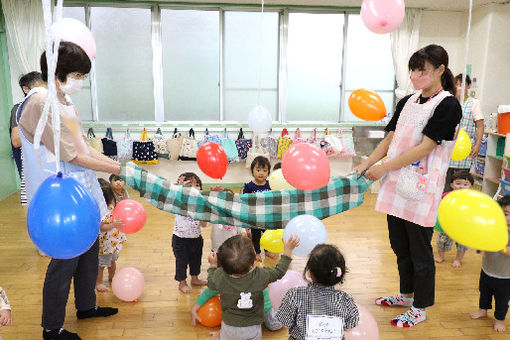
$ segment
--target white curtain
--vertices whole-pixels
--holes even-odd
[[[44,44],[45,30],[41,0],[1,0],[6,26],[8,45],[10,58],[9,63],[13,77],[17,78],[21,75],[33,71],[40,70],[39,61],[41,54],[44,50]]]
[[[394,66],[398,88],[394,91],[398,100],[414,92],[412,84],[409,77],[408,61],[412,54],[417,50],[419,37],[419,32],[422,10],[413,8],[406,8],[406,14],[402,23],[399,28],[390,34],[391,40],[391,46]]]

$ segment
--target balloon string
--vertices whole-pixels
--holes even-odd
[[[469,3],[469,10],[468,23],[466,37],[465,51],[464,60],[464,71],[462,72],[462,76],[461,95],[460,102],[463,107],[464,104],[465,94],[466,82],[467,70],[468,54],[470,42],[470,34],[472,18],[472,9],[473,5],[472,0],[470,0]]]
[[[264,0],[261,0],[261,8],[260,21],[259,42],[259,60],[258,89],[258,93],[257,104],[261,106],[261,98],[262,84],[261,86],[262,70],[263,58],[262,54],[263,40],[263,29],[264,7]]]

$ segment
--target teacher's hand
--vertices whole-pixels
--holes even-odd
[[[368,160],[365,160],[352,170],[357,173],[358,179],[364,171],[369,167],[368,162]]]
[[[388,171],[384,163],[380,165],[375,165],[368,169],[364,176],[368,179],[374,181],[376,181],[383,177]]]

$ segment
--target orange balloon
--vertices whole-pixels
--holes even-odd
[[[201,325],[208,327],[217,327],[221,325],[222,319],[221,317],[222,311],[220,303],[220,298],[218,294],[210,299],[202,306],[198,309],[198,314],[201,319]]]
[[[366,89],[359,89],[354,91],[353,91],[348,100],[348,104],[350,109],[355,116],[363,120],[368,121],[378,121],[382,119],[386,116],[386,110],[385,105],[382,99],[379,94],[374,91]]]

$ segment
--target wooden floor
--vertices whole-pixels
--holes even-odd
[[[382,295],[398,292],[398,279],[395,257],[389,245],[384,215],[374,212],[375,195],[368,195],[365,205],[325,220],[328,233],[328,241],[340,247],[345,255],[350,272],[342,289],[351,294],[358,303],[364,305],[377,320],[382,339],[510,339],[510,330],[505,334],[493,333],[491,319],[471,321],[468,313],[477,307],[478,297],[477,288],[481,257],[471,250],[465,256],[463,269],[453,269],[450,265],[454,256],[454,250],[448,254],[447,263],[437,266],[436,305],[428,309],[428,321],[410,329],[396,329],[388,321],[403,310],[375,306],[372,300]],[[207,339],[211,329],[200,326],[193,328],[190,321],[190,309],[201,290],[196,288],[190,296],[179,293],[174,277],[174,259],[171,248],[171,237],[173,216],[158,210],[143,201],[148,217],[146,227],[136,234],[128,236],[128,242],[121,253],[117,268],[132,266],[142,271],[146,280],[145,292],[138,303],[123,303],[110,292],[98,294],[97,304],[119,307],[119,313],[113,317],[80,321],[76,319],[72,291],[69,298],[65,328],[77,332],[84,339],[151,339]],[[18,197],[15,193],[0,203],[0,284],[6,291],[12,305],[14,325],[0,330],[4,340],[17,339],[41,339],[40,319],[41,314],[42,287],[48,259],[39,256],[27,233],[25,223],[25,210],[18,204]],[[270,332],[264,329],[263,339],[287,339],[287,330]],[[205,229],[203,234],[205,241],[204,250],[210,249],[210,229]],[[292,269],[301,271],[304,266],[304,259],[296,259],[292,264]],[[206,277],[207,250],[203,252],[202,278]],[[130,196],[137,197],[133,191]]]

